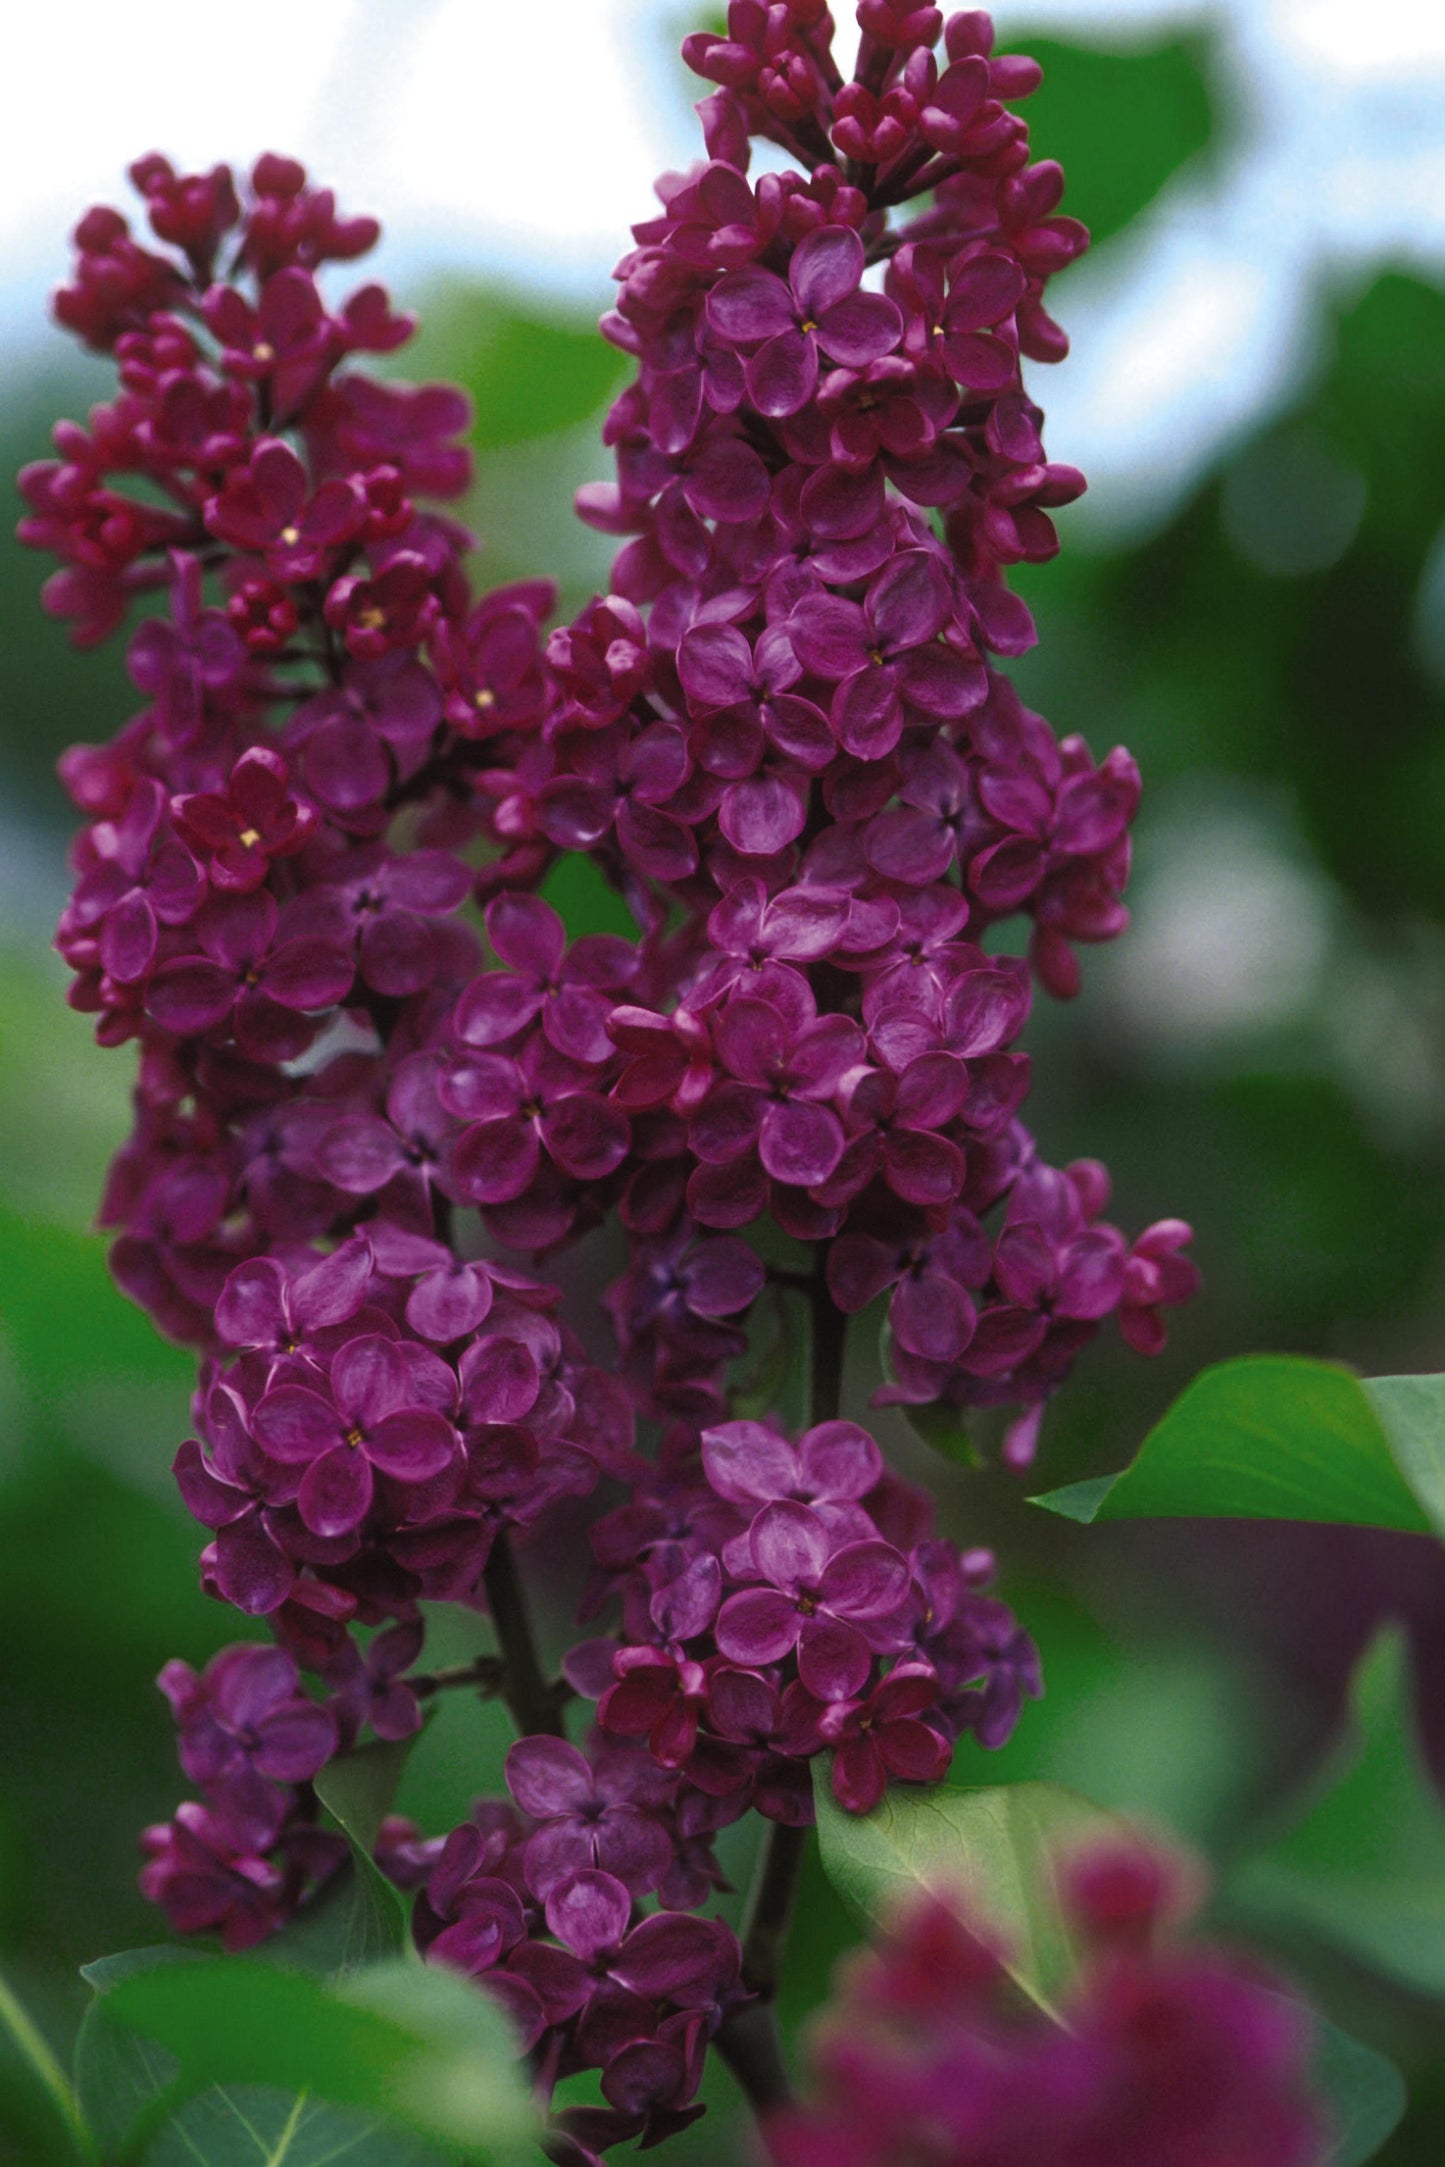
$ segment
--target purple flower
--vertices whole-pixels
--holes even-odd
[[[326,883],[315,885],[294,912],[299,926],[335,947],[354,953],[361,980],[380,993],[399,997],[415,993],[431,983],[443,954],[437,920],[457,911],[468,897],[471,882],[466,867],[442,850],[419,849],[402,856],[372,844],[336,862]]]
[[[626,1157],[631,1133],[626,1114],[595,1090],[596,1071],[562,1055],[538,1032],[527,1041],[516,1061],[496,1054],[481,1054],[453,1068],[443,1087],[443,1102],[463,1118],[474,1116],[457,1141],[453,1162],[456,1185],[463,1196],[484,1206],[503,1204],[522,1196],[536,1179],[545,1157],[564,1174],[580,1181],[598,1181],[614,1171]]]
[[[364,1726],[370,1728],[378,1740],[397,1741],[412,1737],[422,1727],[422,1711],[416,1693],[402,1675],[413,1668],[421,1652],[425,1629],[421,1620],[407,1620],[375,1634],[363,1654],[349,1634],[342,1639],[341,1648],[324,1663],[324,1674],[331,1696],[329,1704],[348,1750]]]
[[[896,1076],[885,1070],[865,1070],[849,1093],[843,1114],[849,1141],[837,1169],[818,1190],[819,1201],[829,1204],[850,1200],[876,1177],[906,1203],[936,1207],[953,1203],[963,1187],[966,1169],[965,1153],[946,1134],[940,1134],[961,1110],[968,1095],[969,1078],[962,1063],[949,1054],[921,1054]]]
[[[312,496],[304,464],[283,440],[263,437],[254,445],[248,465],[231,469],[220,492],[206,507],[206,522],[210,532],[233,547],[263,555],[269,575],[282,583],[317,579],[337,551],[360,534],[368,512],[365,492],[356,482],[339,478],[328,481]]]
[[[671,1648],[647,1646],[618,1649],[613,1663],[617,1681],[604,1692],[597,1707],[599,1728],[626,1738],[647,1737],[649,1752],[660,1767],[674,1769],[683,1766],[695,1747],[701,1715],[708,1696],[708,1674],[703,1664]],[[711,1607],[716,1611],[716,1582]]]
[[[714,1024],[714,1042],[729,1079],[717,1085],[693,1117],[689,1132],[692,1148],[706,1164],[724,1164],[755,1150],[765,1170],[777,1181],[807,1187],[826,1179],[841,1158],[845,1140],[841,1120],[828,1104],[848,1069],[857,1063],[862,1051],[862,1035],[847,1017],[827,1014],[792,1029],[783,1013],[769,1002],[745,997],[732,999]]]
[[[536,1737],[521,1740],[508,1751],[506,1779],[514,1800],[537,1824],[525,1847],[524,1864],[529,1888],[542,1900],[569,1874],[595,1867],[614,1877],[636,1896],[657,1888],[672,1862],[673,1848],[662,1822],[649,1809],[655,1771],[647,1758],[614,1750],[597,1755],[594,1765],[575,1747],[559,1739]]]
[[[316,813],[288,795],[289,770],[282,756],[262,747],[254,747],[237,761],[222,792],[197,792],[172,800],[172,814],[178,834],[201,854],[212,886],[224,892],[247,893],[265,883],[273,859],[292,856],[307,844],[316,826]]]
[[[380,1192],[389,1217],[423,1231],[432,1227],[432,1189],[447,1197],[453,1193],[452,1149],[461,1125],[443,1104],[438,1090],[445,1061],[441,1055],[427,1052],[410,1055],[399,1063],[388,1085],[385,1117],[360,1113],[343,1115],[325,1129],[315,1145],[314,1164],[327,1181],[350,1196],[363,1196]]]
[[[201,953],[182,956],[161,966],[147,992],[147,1012],[166,1030],[183,1037],[231,1030],[241,1051],[254,1060],[277,1063],[302,1052],[314,1033],[308,1017],[335,1005],[350,989],[355,971],[349,954],[336,943],[302,934],[278,939],[282,919],[272,896],[265,891],[215,898],[195,918],[192,930]]]
[[[538,621],[552,606],[556,595],[549,583],[533,583],[484,599],[460,626],[439,626],[433,646],[439,676],[447,688],[445,714],[460,735],[473,738],[488,737],[538,721],[546,708],[548,691],[539,653]]]
[[[278,1792],[275,1806],[262,1821],[229,1807],[213,1809],[188,1800],[179,1806],[172,1821],[144,1829],[140,1844],[146,1860],[139,1877],[142,1894],[163,1906],[174,1931],[185,1934],[217,1930],[228,1953],[253,1947],[285,1924],[303,1898],[334,1872],[348,1854],[343,1837],[317,1829],[299,1800]]]
[[[268,382],[277,421],[286,419],[313,394],[341,351],[341,342],[325,311],[313,278],[297,266],[287,266],[266,279],[254,307],[235,286],[214,286],[204,300],[206,326],[221,343],[223,367],[237,377]]]
[[[623,1882],[602,1870],[581,1869],[555,1882],[545,1902],[546,1925],[562,1948],[530,1940],[515,1951],[509,1967],[536,1991],[551,2023],[560,2022],[585,2010],[594,2028],[621,2008],[631,2014],[635,1998],[682,2007],[706,2005],[730,1971],[736,1943],[721,1922],[698,1920],[673,1911],[657,1912],[631,1927],[632,1899]]]
[[[537,1018],[550,1045],[573,1061],[596,1064],[607,1061],[613,1049],[606,1029],[614,999],[635,973],[637,958],[630,944],[615,935],[587,935],[568,946],[563,920],[540,897],[505,895],[488,904],[486,918],[489,941],[509,969],[476,978],[456,1006],[455,1033],[465,1045],[486,1048],[507,1043]]]
[[[788,621],[791,641],[805,668],[837,685],[831,707],[832,723],[844,748],[864,759],[878,759],[897,744],[910,710],[936,721],[958,719],[980,703],[987,689],[983,667],[935,641],[952,614],[950,577],[936,553],[918,549],[898,554],[870,583],[862,606],[833,595],[804,596]]]
[[[792,254],[787,282],[755,265],[725,274],[708,295],[707,320],[715,336],[734,349],[752,349],[744,369],[747,397],[760,413],[776,418],[797,413],[812,395],[818,380],[820,352],[839,365],[860,369],[889,351],[901,336],[902,320],[892,301],[859,290],[864,264],[864,251],[857,234],[846,228],[824,226],[809,234]]]
[[[365,1239],[354,1239],[302,1268],[289,1270],[273,1257],[254,1258],[236,1267],[228,1277],[215,1312],[217,1336],[230,1347],[278,1355],[302,1352],[318,1335],[351,1319],[364,1300],[372,1272],[372,1256]]]
[[[62,772],[84,823],[60,945],[103,1044],[138,1040],[136,1120],[103,1199],[118,1283],[201,1356],[197,1436],[176,1457],[177,1486],[206,1533],[202,1587],[271,1626],[278,1644],[167,1672],[188,1767],[207,1794],[147,1836],[146,1885],[182,1931],[216,1927],[237,1947],[278,1925],[341,1855],[317,1828],[310,1780],[332,1748],[416,1730],[423,1603],[505,1614],[505,1578],[531,1554],[611,1629],[567,1658],[567,1680],[597,1704],[596,1740],[523,1737],[508,1761],[515,1803],[484,1801],[442,1842],[393,1825],[383,1855],[416,1896],[416,1941],[510,2008],[539,2089],[595,2069],[603,2103],[565,2110],[546,2143],[570,2167],[621,2141],[655,2144],[692,2120],[706,2049],[745,1999],[736,1940],[696,1912],[725,1884],[717,1838],[750,1809],[799,1829],[813,1816],[809,1761],[831,1746],[837,1795],[857,1811],[897,1780],[933,1780],[961,1734],[998,1745],[1040,1682],[1033,1643],[858,1424],[734,1420],[768,1400],[748,1326],[788,1336],[803,1275],[846,1316],[888,1297],[892,1401],[1009,1407],[1005,1461],[1031,1453],[1044,1406],[1108,1313],[1146,1349],[1194,1281],[1177,1221],[1129,1239],[1107,1221],[1101,1168],[1048,1168],[1021,1120],[1030,983],[1072,992],[1079,945],[1120,931],[1138,775],[1122,749],[1100,760],[1022,705],[999,663],[1034,639],[1006,567],[1046,557],[1082,476],[1049,460],[1024,363],[1063,353],[1044,287],[1086,240],[1011,110],[1039,71],[993,49],[988,21],[899,0],[862,0],[855,80],[840,81],[825,0],[731,0],[725,34],[689,39],[687,54],[720,88],[700,109],[708,162],[661,181],[657,214],[636,226],[604,332],[637,366],[603,425],[616,476],[578,493],[580,516],[619,541],[609,588],[541,644],[549,581],[472,591],[469,531],[435,505],[467,487],[466,395],[367,375],[413,328],[376,285],[324,298],[317,277],[377,238],[288,158],[185,176],[156,154],[133,169],[158,254],[105,209],[83,219],[61,317],[116,363],[121,389],[24,476],[24,538],[59,560],[44,603],[92,641],[141,610],[129,664],[145,704],[109,746],[74,749]],[[604,883],[637,935],[568,937],[552,874]],[[1027,965],[991,937],[1013,915],[1029,918]],[[611,1243],[602,1316],[583,1297]],[[771,140],[767,170],[748,180],[752,136]],[[495,1252],[549,1259],[525,1276]]]
[[[795,1448],[773,1427],[756,1421],[732,1421],[702,1432],[702,1458],[708,1481],[719,1496],[751,1510],[762,1504],[788,1499],[815,1507],[857,1503],[878,1483],[883,1471],[883,1459],[875,1440],[862,1427],[850,1421],[830,1420],[804,1432]],[[859,1516],[841,1516],[841,1525],[853,1526]]]
[[[937,1700],[938,1680],[928,1665],[899,1664],[863,1699],[840,1699],[818,1710],[816,1720],[819,1737],[833,1748],[831,1783],[837,1800],[849,1813],[869,1813],[882,1798],[890,1777],[923,1784],[938,1781],[946,1773],[951,1757],[951,1745],[919,1718]]]
[[[201,733],[209,700],[225,698],[238,683],[246,658],[237,634],[220,611],[203,607],[201,566],[195,558],[177,551],[171,559],[174,619],[148,619],[136,632],[127,651],[127,668],[138,689],[151,700],[158,727],[177,745],[189,744]]]
[[[848,1700],[858,1693],[871,1671],[874,1649],[896,1620],[906,1599],[909,1579],[907,1563],[892,1546],[880,1540],[861,1540],[836,1548],[820,1515],[802,1504],[786,1501],[766,1505],[753,1521],[749,1542],[753,1570],[764,1585],[729,1595],[719,1614],[716,1628],[718,1649],[732,1662],[754,1669],[780,1661],[797,1649],[800,1676],[810,1692],[822,1701]]]
[[[327,1394],[301,1384],[281,1383],[270,1388],[257,1403],[253,1420],[257,1442],[276,1460],[304,1465],[296,1502],[304,1525],[320,1536],[346,1535],[360,1525],[372,1507],[375,1474],[406,1484],[425,1483],[457,1465],[460,1447],[452,1424],[434,1408],[416,1402],[413,1376],[394,1342],[374,1334],[351,1340],[333,1357]]]
[[[158,1680],[180,1728],[179,1754],[185,1774],[211,1792],[247,1801],[259,1795],[263,1814],[275,1784],[301,1783],[315,1776],[337,1747],[336,1723],[330,1711],[299,1693],[295,1662],[282,1649],[243,1644],[221,1652],[199,1676],[182,1661],[167,1663]],[[254,1778],[264,1779],[257,1794]]]
[[[167,830],[164,793],[157,783],[143,779],[130,794],[122,819],[91,831],[86,865],[58,929],[57,943],[73,967],[82,968],[92,962],[121,985],[136,985],[151,975],[160,954],[163,928],[187,926],[194,921],[206,900],[206,877],[182,839]]]
[[[395,779],[407,779],[423,765],[442,715],[442,698],[433,677],[402,649],[374,661],[353,661],[346,666],[339,685],[325,687],[296,709],[286,737],[311,796],[341,825],[361,835],[374,834],[385,822],[383,802]]]
[[[1162,1930],[1170,1908],[1178,1909],[1179,1872],[1141,1851],[1117,1849],[1077,1861],[1063,1890],[1083,1959],[1060,2022],[1011,2011],[1005,1949],[997,1948],[987,1914],[975,1921],[933,1895],[899,1909],[876,1952],[852,1964],[814,2041],[814,2101],[771,2118],[768,2145],[780,2167],[814,2167],[821,2158],[846,2158],[852,2167],[887,2167],[924,2149],[961,2167],[1046,2159],[1060,2167],[1214,2167],[1314,2167],[1325,2156],[1326,2118],[1307,2076],[1313,2042],[1310,2012],[1259,1975],[1207,1946],[1170,1945]]]
[[[935,249],[914,247],[902,250],[890,271],[890,292],[910,310],[905,340],[905,352],[935,355],[952,378],[973,393],[997,393],[1011,386],[1017,367],[1017,347],[1007,335],[1007,325],[1027,286],[1019,261],[999,249],[985,249],[949,266]]]
[[[663,809],[687,779],[690,763],[687,741],[679,729],[660,722],[625,736],[615,729],[589,731],[569,753],[571,773],[557,775],[543,786],[537,801],[537,818],[546,837],[565,850],[588,850],[613,833],[627,864],[646,879],[667,882],[684,879],[696,868],[697,848],[689,828]]]

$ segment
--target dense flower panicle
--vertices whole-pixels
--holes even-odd
[[[1181,1898],[1176,1865],[1140,1849],[1098,1852],[1076,1861],[1065,1895],[1085,1956],[1057,2023],[1037,2011],[1021,2016],[998,1947],[958,1908],[931,1896],[900,1912],[878,1950],[851,1962],[813,2036],[814,2103],[776,2116],[766,2132],[776,2167],[887,2167],[917,2159],[957,2167],[1264,2167],[1319,2167],[1329,2151],[1325,2118],[1309,2084],[1310,2022],[1306,2010],[1258,1973],[1214,1949],[1177,1942],[1166,1930]]]
[[[599,1491],[569,1685],[596,1708],[586,1749],[534,1735],[512,1756],[511,1795],[436,1848],[401,1830],[384,1854],[422,1900],[429,1953],[488,1980],[522,2020],[542,2079],[598,2066],[608,2106],[564,2123],[560,2157],[689,2120],[704,2046],[738,2001],[737,1947],[697,1911],[720,1882],[712,1839],[748,1809],[793,1827],[812,1818],[809,1760],[828,1750],[838,1800],[864,1812],[890,1782],[934,1780],[962,1739],[997,1747],[1040,1682],[1033,1644],[988,1586],[993,1561],[952,1548],[858,1423],[739,1418],[733,1364],[805,1298],[818,1321],[888,1303],[888,1404],[1012,1408],[1004,1457],[1027,1463],[1046,1402],[1108,1317],[1145,1353],[1195,1282],[1180,1221],[1122,1234],[1096,1162],[1049,1167],[1022,1119],[1032,988],[1073,993],[1080,945],[1119,933],[1139,775],[1122,748],[1101,760],[1024,707],[1001,668],[1035,638],[1007,568],[1047,558],[1082,476],[1047,460],[1022,368],[1066,350],[1043,292],[1087,241],[1011,106],[1039,80],[1033,62],[995,54],[986,16],[864,0],[855,77],[842,81],[824,0],[732,0],[725,31],[688,39],[707,154],[636,228],[603,331],[638,364],[604,426],[617,477],[581,491],[580,516],[620,540],[609,592],[548,633],[554,590],[535,579],[476,597],[464,563],[475,537],[443,510],[470,479],[465,395],[369,374],[414,328],[375,283],[336,296],[330,281],[377,238],[288,158],[185,176],[156,154],[132,168],[150,238],[105,208],[83,218],[59,320],[117,365],[118,391],[23,475],[23,539],[60,560],[43,599],[83,646],[122,630],[140,710],[110,745],[73,747],[60,772],[84,820],[57,942],[102,1043],[137,1042],[136,1120],[101,1202],[118,1282],[200,1360],[194,1435],[175,1459],[211,1593],[269,1625],[278,1646],[164,1674],[199,1803],[147,1837],[146,1884],[179,1927],[259,1939],[334,1862],[309,1786],[328,1753],[417,1728],[423,1602],[488,1607],[519,1543]],[[638,937],[570,933],[541,888],[563,854],[582,852],[629,906]],[[547,1260],[611,1219],[627,1255],[601,1302],[612,1350]],[[1000,952],[996,928],[1027,920],[1027,961]],[[789,161],[751,176],[754,135]]]

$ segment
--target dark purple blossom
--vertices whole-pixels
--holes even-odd
[[[753,1571],[761,1585],[745,1588],[727,1599],[717,1620],[718,1647],[728,1659],[750,1669],[777,1662],[797,1648],[800,1677],[819,1700],[844,1700],[857,1693],[871,1670],[873,1648],[888,1635],[904,1603],[909,1579],[906,1561],[886,1542],[864,1539],[835,1548],[823,1518],[805,1505],[786,1501],[766,1505],[753,1522],[749,1542]]]
[[[394,1342],[375,1334],[349,1340],[333,1359],[326,1393],[303,1384],[284,1382],[272,1386],[257,1403],[254,1416],[256,1440],[272,1458],[304,1467],[296,1503],[304,1524],[318,1536],[348,1535],[370,1512],[377,1474],[405,1484],[424,1483],[455,1467],[460,1455],[453,1425],[435,1407],[419,1402],[417,1365],[407,1366]]]
[[[1120,932],[1138,774],[1122,749],[1100,760],[1021,705],[998,664],[1035,636],[1006,568],[1047,557],[1082,476],[1049,461],[1026,363],[1063,353],[1044,287],[1085,242],[1010,105],[1039,79],[976,15],[864,0],[854,80],[840,80],[825,0],[730,0],[725,31],[689,39],[708,161],[664,180],[622,263],[605,333],[637,366],[603,425],[616,476],[579,493],[580,516],[619,541],[609,589],[542,642],[549,581],[472,591],[469,530],[437,507],[468,485],[467,396],[368,374],[413,328],[374,283],[334,295],[317,278],[377,238],[289,158],[188,176],[154,154],[132,169],[157,253],[105,209],[84,218],[60,317],[116,362],[121,388],[23,478],[25,540],[59,560],[44,602],[89,642],[144,608],[128,652],[142,707],[112,743],[67,754],[62,774],[85,822],[59,944],[103,1044],[138,1040],[136,1121],[103,1200],[117,1281],[204,1364],[177,1486],[206,1535],[200,1580],[275,1638],[166,1675],[197,1800],[145,1836],[144,1885],[177,1926],[249,1946],[283,1923],[343,1855],[317,1824],[312,1782],[331,1752],[413,1735],[427,1697],[463,1682],[526,1710],[504,1800],[482,1801],[445,1840],[388,1822],[377,1856],[416,1895],[415,1939],[510,2010],[539,2091],[591,2069],[602,2103],[567,2108],[546,2141],[564,2167],[591,2167],[610,2144],[656,2144],[694,2119],[706,2050],[748,2001],[736,1938],[702,1911],[726,1884],[718,1837],[748,1812],[805,1828],[818,1754],[849,1811],[1004,1740],[1040,1682],[1034,1643],[856,1421],[767,1419],[767,1341],[889,1299],[887,1401],[1010,1409],[1003,1458],[1026,1461],[1048,1400],[1109,1315],[1147,1351],[1194,1282],[1179,1221],[1130,1237],[1108,1221],[1102,1168],[1051,1169],[1022,1121],[1030,984],[1073,992],[1079,945]],[[596,1702],[596,1735],[563,1740],[551,1687],[529,1691],[509,1649],[514,1575],[545,1575],[595,1635],[563,1660],[569,1689]],[[421,1672],[423,1604],[489,1611],[499,1652]],[[577,873],[609,893],[633,937],[568,931]],[[1029,963],[997,953],[996,927],[1024,918]],[[587,1279],[613,1247],[601,1312]],[[751,137],[779,153],[750,181]]]
[[[172,800],[172,817],[178,833],[199,855],[213,887],[225,892],[247,893],[265,884],[272,861],[293,855],[307,844],[316,826],[316,812],[288,794],[289,772],[285,759],[264,747],[253,747],[236,762],[223,791],[191,793]]]
[[[777,2167],[884,2167],[926,2151],[963,2167],[1014,2167],[1046,2158],[1060,2167],[1215,2167],[1318,2167],[1326,2154],[1327,2119],[1308,2079],[1310,2012],[1251,1969],[1208,1947],[1170,1943],[1161,1928],[1177,1902],[1178,1874],[1145,1853],[1123,1849],[1078,1860],[1065,1891],[1085,1959],[1068,1995],[1061,2025],[1034,2011],[1021,2020],[1010,2009],[1006,1965],[989,1929],[934,1894],[899,1911],[878,1951],[851,1968],[814,2043],[815,2100],[774,2117],[767,2133]]]
[[[797,413],[812,395],[818,379],[820,353],[838,365],[860,368],[888,353],[900,336],[903,322],[893,304],[880,295],[859,291],[865,255],[857,234],[844,227],[822,227],[809,234],[792,256],[787,282],[756,266],[729,272],[711,289],[706,306],[712,333],[726,344],[749,353],[744,372],[747,396],[760,413],[776,418]]]
[[[672,1862],[673,1848],[663,1823],[649,1807],[656,1794],[648,1760],[613,1749],[590,1763],[578,1749],[561,1740],[539,1737],[519,1741],[507,1754],[507,1781],[514,1800],[536,1825],[525,1846],[523,1861],[529,1888],[541,1900],[569,1874],[595,1867],[621,1881],[635,1896],[657,1887]]]
[[[507,895],[493,900],[486,912],[488,938],[507,969],[475,979],[458,1005],[454,1029],[465,1045],[485,1048],[509,1042],[537,1017],[551,1046],[574,1061],[597,1064],[606,1061],[613,1051],[606,1026],[615,1001],[608,997],[623,988],[635,973],[637,958],[629,943],[613,935],[588,935],[569,945],[561,918],[539,898]]]

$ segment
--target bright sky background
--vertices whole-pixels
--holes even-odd
[[[62,237],[86,202],[119,199],[116,176],[131,157],[154,146],[191,165],[271,147],[295,152],[338,187],[344,208],[377,211],[389,226],[384,272],[411,289],[426,266],[450,263],[523,277],[589,300],[601,296],[631,221],[648,213],[654,172],[690,161],[697,147],[676,42],[696,13],[682,0],[250,0],[242,14],[174,0],[81,8],[61,3],[12,10],[0,107],[0,335],[13,354],[25,350],[63,260]],[[1180,180],[1155,207],[1144,244],[1115,244],[1074,275],[1066,312],[1075,355],[1038,388],[1050,407],[1050,446],[1090,472],[1092,518],[1128,520],[1168,501],[1209,448],[1285,388],[1310,348],[1304,292],[1322,264],[1348,279],[1386,257],[1445,271],[1445,0],[1217,0],[1223,64],[1251,114],[1250,132],[1215,183]],[[999,23],[1146,38],[1160,23],[1201,21],[1201,10],[1176,0],[1004,0]]]

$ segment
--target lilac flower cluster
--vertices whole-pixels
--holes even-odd
[[[775,2167],[885,2167],[921,2159],[965,2167],[1161,2167],[1316,2167],[1334,2152],[1308,2078],[1310,2026],[1306,2011],[1256,1972],[1210,1948],[1181,1945],[1162,1931],[1181,1906],[1174,1863],[1138,1849],[1094,1853],[1076,1862],[1064,1886],[1072,1923],[1085,1954],[1059,2025],[1034,2011],[1022,2018],[999,1953],[949,1905],[933,1896],[902,1912],[879,1950],[853,1962],[813,2040],[816,2105],[778,2115],[767,2130]]]
[[[119,391],[23,475],[24,540],[60,558],[44,601],[88,645],[149,604],[125,651],[142,707],[110,745],[73,748],[61,774],[85,820],[58,943],[103,1044],[139,1044],[135,1123],[102,1200],[117,1280],[202,1366],[177,1482],[204,1529],[203,1582],[276,1640],[164,1678],[205,1798],[147,1836],[146,1884],[180,1928],[257,1939],[333,1861],[309,1785],[331,1752],[419,1727],[424,1603],[489,1610],[499,1645],[486,1676],[518,1721],[510,1791],[441,1845],[393,1830],[387,1862],[417,1887],[420,1938],[509,2001],[542,2080],[597,2066],[611,2114],[570,2134],[577,2153],[689,2118],[701,2054],[755,1990],[725,1929],[690,1917],[720,1884],[712,1839],[751,1808],[788,1831],[812,1819],[809,1761],[828,1750],[838,1800],[866,1812],[890,1783],[941,1777],[960,1738],[998,1746],[1040,1684],[1033,1645],[988,1586],[993,1560],[937,1538],[931,1508],[839,1407],[844,1320],[887,1297],[892,1367],[880,1401],[1016,1409],[1005,1457],[1028,1460],[1044,1404],[1108,1316],[1145,1352],[1195,1281],[1179,1221],[1121,1234],[1097,1163],[1049,1167],[1022,1121],[1031,983],[1072,993],[1078,944],[1118,933],[1138,775],[1122,750],[1100,762],[1021,705],[999,665],[1034,639],[1006,570],[1056,547],[1049,513],[1084,485],[1045,457],[1021,365],[1064,352],[1042,290],[1087,241],[1009,106],[1038,80],[1032,62],[994,57],[988,18],[866,0],[854,79],[842,81],[822,0],[732,0],[727,36],[690,38],[708,159],[661,184],[603,328],[639,365],[605,424],[618,479],[581,492],[581,516],[623,538],[608,593],[543,640],[553,590],[534,580],[475,598],[463,563],[474,537],[434,507],[467,488],[466,397],[365,372],[412,332],[374,283],[330,300],[321,275],[377,238],[287,158],[186,176],[155,155],[132,168],[151,234],[100,208],[83,219],[59,319],[118,366]],[[599,1491],[579,1620],[611,1619],[547,1681],[532,1646],[514,1550]],[[545,1260],[608,1219],[621,1227],[626,1265],[604,1296],[616,1357],[602,1362]],[[797,1437],[737,1383],[753,1323],[811,1343],[810,1425]],[[539,888],[567,852],[585,853],[631,908],[637,939],[569,932]],[[596,1703],[585,1752],[561,1737],[566,1695]],[[1015,915],[1031,921],[1027,964],[988,945]],[[795,162],[749,179],[754,134]]]
[[[221,1652],[200,1676],[182,1661],[169,1662],[158,1680],[178,1724],[181,1767],[205,1794],[204,1802],[186,1801],[172,1820],[143,1832],[142,1892],[162,1906],[177,1933],[218,1930],[228,1951],[250,1946],[276,1931],[307,1893],[332,1873],[347,1852],[343,1839],[317,1826],[316,1802],[308,1783],[337,1751],[338,1729],[333,1712],[301,1692],[295,1663],[281,1648],[242,1644]]]

